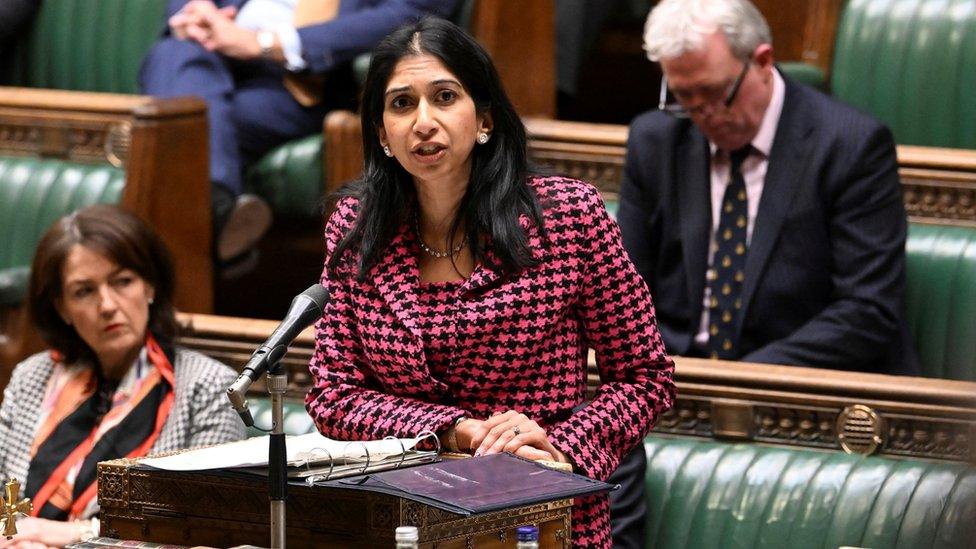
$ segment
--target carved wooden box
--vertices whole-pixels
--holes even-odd
[[[246,544],[268,547],[270,541],[268,492],[266,478],[244,473],[162,471],[139,467],[137,460],[122,459],[99,463],[98,468],[98,496],[101,507],[100,536],[164,543],[223,547]],[[397,497],[363,491],[290,485],[287,504],[287,543],[289,547],[346,548],[394,547],[394,531],[396,526],[409,524],[419,526],[421,549],[515,548],[515,528],[534,523],[540,527],[540,548],[569,548],[571,500],[564,500],[465,517]]]

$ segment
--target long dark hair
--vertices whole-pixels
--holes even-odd
[[[57,310],[57,303],[62,297],[63,280],[62,271],[66,258],[75,245],[81,245],[103,256],[123,268],[130,269],[154,288],[153,302],[149,309],[148,329],[164,350],[172,347],[178,328],[173,303],[173,295],[175,284],[173,263],[169,252],[162,240],[138,217],[117,207],[109,205],[94,205],[74,212],[57,220],[41,238],[33,259],[28,292],[28,304],[32,322],[44,340],[62,355],[65,362],[69,364],[82,361],[97,365],[98,361],[92,349],[87,345],[74,328],[65,322]]]
[[[493,126],[489,143],[474,146],[469,183],[449,232],[453,236],[460,228],[461,223],[473,256],[477,262],[487,263],[485,237],[490,238],[490,246],[500,264],[490,266],[508,275],[535,264],[525,232],[518,219],[524,213],[544,232],[541,209],[534,193],[526,181],[531,172],[528,164],[525,128],[503,89],[499,76],[489,56],[475,40],[454,24],[440,18],[425,18],[417,22],[403,26],[386,37],[375,49],[365,83],[361,105],[364,169],[362,179],[340,192],[340,196],[354,196],[360,200],[356,225],[339,243],[329,262],[330,272],[335,273],[345,252],[359,249],[358,276],[363,277],[381,258],[397,229],[408,220],[416,200],[412,177],[397,161],[383,153],[378,134],[383,122],[386,86],[398,62],[407,56],[429,54],[437,58],[454,74],[471,97],[479,114],[490,113]]]

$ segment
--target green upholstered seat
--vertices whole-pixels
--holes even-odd
[[[137,75],[142,58],[163,31],[166,0],[44,0],[26,39],[13,47],[10,69],[7,74],[0,75],[0,84],[26,87],[124,93],[137,93]]]
[[[976,149],[976,54],[976,4],[971,0],[850,0],[844,8],[838,26],[831,72],[832,93],[842,100],[873,114],[891,127],[898,143]]]
[[[907,286],[906,297],[908,318],[916,343],[925,377],[943,378],[976,381],[976,228],[944,226],[918,223],[910,223],[907,247]]]
[[[826,78],[824,72],[818,67],[812,64],[803,62],[782,62],[777,64],[777,67],[785,74],[791,78],[802,83],[824,91],[826,87]]]
[[[249,169],[246,179],[246,186],[248,190],[261,196],[272,206],[276,216],[283,216],[291,218],[314,219],[320,218],[324,187],[322,140],[321,133],[292,141],[276,148],[268,153]]]
[[[44,159],[0,157],[0,233],[4,242],[0,247],[0,305],[11,305],[21,303],[26,293],[27,279],[30,265],[37,243],[44,232],[56,219],[76,209],[96,203],[118,203],[125,182],[123,170],[107,165],[89,165]]]
[[[3,64],[5,72],[0,75],[0,85],[125,93],[136,93],[136,78],[142,57],[162,30],[166,0],[45,0],[24,40],[13,45]],[[125,178],[123,170],[107,165],[82,164],[58,160],[0,156],[0,234],[4,235],[0,250],[0,305],[19,304],[25,295],[29,268],[36,244],[44,230],[57,218],[75,209],[99,202],[116,203],[120,200]]]
[[[762,548],[834,548],[844,545],[875,548],[970,548],[973,541],[973,519],[976,515],[976,470],[966,465],[857,456],[840,453],[658,437],[651,435],[643,442],[648,456],[646,479],[648,509],[646,546],[661,549]]]

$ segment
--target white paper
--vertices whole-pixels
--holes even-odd
[[[391,456],[397,456],[415,447],[420,439],[388,439],[368,441],[336,441],[316,432],[286,437],[287,459],[289,466],[301,466],[310,463],[328,463],[329,458],[360,459],[374,463]],[[261,436],[243,440],[184,452],[164,457],[141,459],[140,463],[160,469],[175,471],[188,471],[261,466],[268,466],[268,437]]]

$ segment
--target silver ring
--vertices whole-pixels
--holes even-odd
[[[521,430],[520,430],[519,426],[514,426],[512,430],[515,434],[517,436],[521,434]]]

